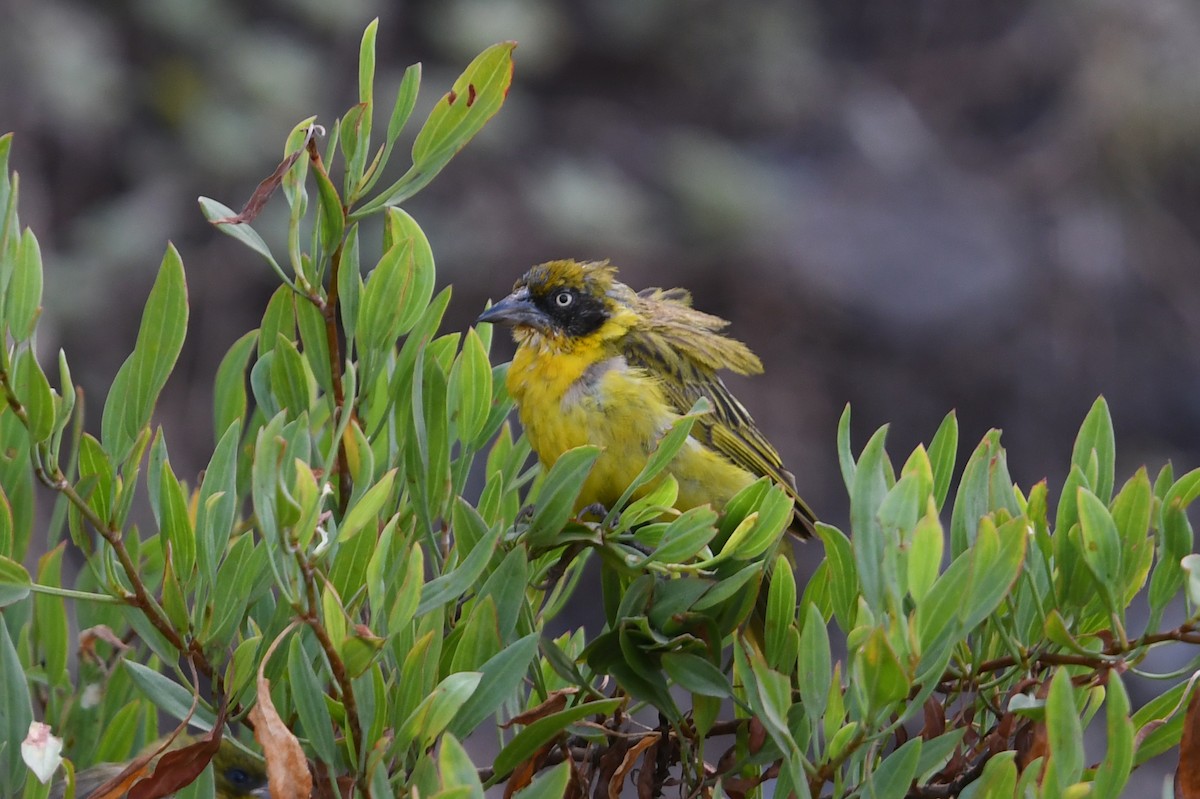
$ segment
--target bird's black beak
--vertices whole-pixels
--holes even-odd
[[[550,321],[544,312],[533,303],[527,288],[521,288],[494,305],[478,317],[476,322],[502,323],[512,326],[526,326],[544,330],[548,328]]]

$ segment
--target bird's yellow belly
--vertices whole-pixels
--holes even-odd
[[[567,450],[590,443],[601,448],[600,455],[585,482],[576,503],[576,511],[595,502],[611,508],[642,469],[663,434],[678,415],[664,397],[655,380],[638,369],[610,368],[591,383],[582,374],[567,383],[560,369],[549,375],[535,363],[521,364],[518,357],[509,373],[509,388],[518,404],[520,419],[531,444],[543,464],[549,467]],[[691,438],[665,471],[676,478],[680,490],[674,507],[683,510],[710,502],[718,510],[739,490],[754,480],[751,474]],[[653,489],[653,482],[637,491],[635,498]]]

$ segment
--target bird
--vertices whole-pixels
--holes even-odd
[[[696,419],[690,438],[666,469],[679,483],[675,508],[681,512],[707,503],[719,512],[740,489],[765,476],[783,488],[794,502],[790,530],[801,539],[812,536],[816,517],[797,491],[794,478],[744,406],[730,392],[717,372],[724,369],[747,376],[763,372],[761,361],[745,344],[721,334],[728,321],[693,308],[691,294],[682,288],[633,290],[617,279],[618,269],[607,261],[583,262],[568,259],[536,264],[516,281],[512,293],[483,312],[476,321],[510,325],[517,348],[507,373],[506,386],[517,407],[521,424],[542,465],[548,469],[567,450],[584,445],[597,445],[601,451],[577,498],[575,512],[596,504],[610,510],[647,462],[664,432],[700,398],[706,398],[712,410]]]
[[[269,799],[270,795],[267,785],[267,777],[263,762],[246,753],[227,738],[223,738],[211,762],[214,771],[215,799]],[[124,762],[96,764],[76,773],[75,797],[85,799],[96,789],[122,772],[129,764]],[[65,792],[65,782],[59,780],[51,789],[48,799],[62,799]],[[198,740],[190,736],[181,736],[168,748],[179,749]]]

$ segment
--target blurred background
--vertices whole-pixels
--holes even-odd
[[[275,281],[260,259],[205,224],[194,201],[201,193],[238,208],[279,160],[287,131],[312,113],[327,125],[355,101],[357,47],[365,23],[380,16],[377,97],[387,103],[409,62],[425,65],[417,122],[476,53],[498,40],[518,40],[516,82],[501,113],[434,183],[406,205],[428,234],[438,261],[439,285],[455,284],[445,329],[463,329],[530,264],[555,258],[611,259],[633,287],[682,285],[763,357],[766,375],[729,381],[781,452],[818,514],[841,526],[849,514],[834,451],[837,417],[850,402],[856,449],[879,424],[892,423],[889,448],[898,462],[954,408],[963,430],[959,465],[989,426],[1003,428],[1013,478],[1026,486],[1046,476],[1057,495],[1078,425],[1097,394],[1107,395],[1116,423],[1119,481],[1145,462],[1153,473],[1169,458],[1180,472],[1200,463],[1200,5],[1192,0],[798,0],[654,2],[643,0],[430,0],[419,2],[280,0],[248,4],[227,0],[5,0],[0,42],[0,131],[16,131],[13,164],[21,172],[21,217],[38,233],[47,267],[42,350],[66,349],[97,426],[104,389],[133,344],[139,313],[168,238],[177,243],[189,273],[192,321],[184,358],[159,407],[181,475],[202,468],[212,443],[209,389],[219,359],[238,335],[256,325]],[[280,197],[256,227],[268,235],[283,229]],[[1158,790],[1160,777],[1144,774],[1140,790]],[[497,359],[512,354],[498,335]]]

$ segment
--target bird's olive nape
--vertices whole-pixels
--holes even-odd
[[[338,123],[301,122],[287,139],[287,157],[239,212],[204,198],[205,216],[260,257],[278,284],[254,327],[230,345],[193,333],[193,346],[226,348],[212,379],[212,449],[199,464],[181,456],[174,442],[192,432],[157,423],[155,409],[185,344],[190,306],[182,255],[167,245],[129,354],[90,420],[65,352],[50,361],[37,343],[43,308],[64,297],[45,290],[41,247],[18,217],[19,182],[8,166],[13,137],[0,137],[0,721],[0,783],[7,795],[44,795],[69,772],[80,782],[98,763],[128,761],[167,731],[168,718],[226,730],[212,767],[171,761],[163,774],[194,776],[222,799],[264,792],[261,765],[232,742],[261,744],[271,797],[481,796],[489,788],[526,799],[572,795],[885,797],[1120,796],[1135,767],[1178,746],[1178,784],[1185,795],[1200,777],[1194,676],[1158,665],[1195,660],[1200,592],[1189,509],[1200,493],[1200,469],[1138,469],[1119,482],[1112,415],[1098,399],[1057,467],[1063,485],[1014,483],[998,430],[989,431],[962,462],[955,414],[901,462],[888,452],[885,427],[854,447],[848,408],[831,439],[848,498],[817,521],[749,410],[764,406],[752,380],[738,401],[718,373],[759,374],[763,363],[683,289],[629,290],[609,263],[547,262],[524,279],[528,294],[500,314],[585,322],[562,352],[519,347],[512,363],[492,365],[492,326],[443,330],[451,289],[439,285],[429,238],[401,205],[428,183],[501,107],[512,81],[512,42],[489,47],[438,97],[409,147],[393,148],[417,104],[420,69],[375,93],[375,22],[361,40],[358,96]],[[1146,675],[1168,685],[1134,711],[1129,688]],[[1103,750],[1083,747],[1089,723],[1105,730]],[[185,790],[139,777],[138,792]],[[567,611],[572,602],[595,612],[584,622]],[[259,216],[267,201],[289,211]]]

